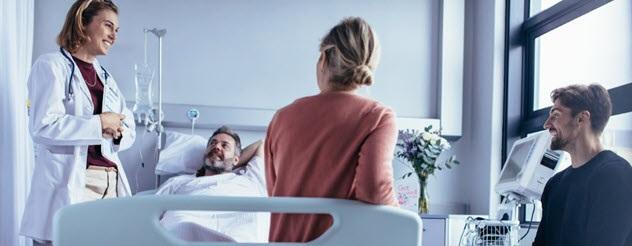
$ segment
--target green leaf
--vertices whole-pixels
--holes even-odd
[[[434,165],[434,160],[426,156],[422,156],[423,159],[426,164],[430,165]]]
[[[435,147],[434,146],[433,151],[435,154],[439,155],[441,154],[443,150],[439,147]]]
[[[401,179],[408,178],[412,173],[413,172],[409,172],[405,174],[401,177]]]
[[[439,153],[437,153],[431,149],[424,149],[423,153],[427,156],[433,158],[434,158],[438,157]]]
[[[447,163],[444,165],[449,169],[453,168]]]

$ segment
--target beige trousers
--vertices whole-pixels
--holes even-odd
[[[113,198],[118,197],[117,189],[118,183],[118,174],[115,168],[96,166],[89,166],[86,170],[86,174],[84,194],[84,201],[91,201],[108,198]]]
[[[118,197],[117,191],[118,181],[118,174],[116,169],[112,168],[97,166],[89,166],[86,170],[85,188],[83,198],[84,202],[108,198],[113,198]],[[33,246],[52,246],[51,241],[39,241],[33,240]]]

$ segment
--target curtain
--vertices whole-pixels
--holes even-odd
[[[34,0],[0,0],[0,245],[31,246],[31,240],[24,237],[18,236],[20,223],[26,200],[30,187],[30,182],[33,166],[33,148],[27,127],[28,123],[27,102],[27,88],[26,83],[31,65],[33,42],[34,8]]]

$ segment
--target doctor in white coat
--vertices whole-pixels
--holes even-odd
[[[20,234],[34,239],[36,245],[50,245],[52,238],[52,225],[55,212],[67,205],[104,198],[127,196],[131,193],[127,179],[117,153],[131,146],[136,138],[132,113],[126,107],[124,98],[111,75],[96,61],[96,56],[106,54],[116,39],[118,28],[118,7],[109,0],[77,0],[68,11],[64,26],[58,37],[57,43],[61,46],[58,52],[43,55],[35,61],[28,81],[29,97],[31,104],[29,111],[29,125],[31,136],[35,144],[35,164],[31,187],[22,222]],[[98,231],[104,228],[93,228]]]

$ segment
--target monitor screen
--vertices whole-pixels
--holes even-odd
[[[514,147],[508,159],[505,164],[502,174],[499,180],[499,183],[511,182],[517,180],[521,177],[526,163],[534,143],[538,139],[531,139],[530,141],[526,141],[518,144]]]
[[[527,199],[539,199],[545,185],[549,178],[554,175],[554,169],[560,160],[560,154],[549,149],[551,136],[548,132],[541,132],[516,141],[513,146],[501,172],[495,188],[496,192],[502,195],[510,194],[514,194]]]

